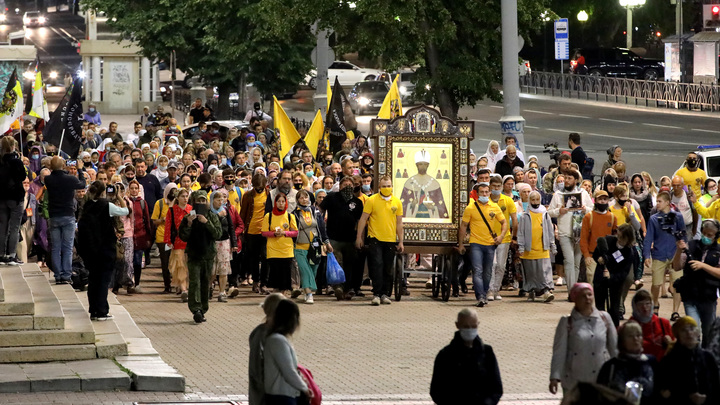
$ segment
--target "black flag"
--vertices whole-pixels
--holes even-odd
[[[325,126],[330,150],[334,153],[342,149],[342,144],[347,138],[347,131],[355,129],[356,125],[352,110],[345,94],[336,76],[332,91],[332,95],[327,112]]]
[[[82,138],[83,109],[82,106],[82,79],[76,78],[70,89],[66,93],[57,108],[53,113],[43,132],[44,132],[46,141],[54,145],[58,145],[60,149],[74,159],[77,157],[81,146]]]

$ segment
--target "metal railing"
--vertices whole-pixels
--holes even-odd
[[[701,111],[720,111],[720,86],[713,84],[703,84],[640,80],[608,77],[540,72],[535,72],[520,77],[520,91],[524,93],[561,97],[584,100],[610,102],[643,106],[660,107]]]

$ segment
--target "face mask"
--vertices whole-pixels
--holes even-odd
[[[626,199],[619,199],[617,200],[619,205],[621,206],[625,206],[625,204],[629,201]]]
[[[489,202],[489,197],[487,196],[479,196],[478,198],[481,203],[486,204]]]
[[[701,239],[702,244],[706,246],[708,246],[712,245],[713,241],[713,239],[705,236],[703,235]]]
[[[196,178],[196,176],[192,176],[191,174],[190,178],[192,182],[195,182]]]
[[[89,108],[89,112],[95,112],[95,108]]]
[[[362,191],[362,186],[358,185],[360,186],[356,186],[353,188],[353,192],[355,193],[358,193]]]
[[[333,163],[332,159],[327,160],[323,161],[325,162],[325,165],[331,165]]]
[[[39,157],[39,154],[34,154],[31,156],[33,160],[35,160],[39,159],[40,155]]]
[[[83,162],[85,167],[88,168],[86,167],[91,167],[92,165],[92,163],[90,162]]]
[[[219,130],[213,130],[212,133],[214,134],[218,134]]]
[[[495,189],[491,190],[491,192],[492,196],[496,197],[500,195],[502,191],[503,190],[496,190]]]
[[[595,203],[595,209],[599,212],[603,212],[607,210],[608,206],[608,205],[606,202],[605,204]]]
[[[309,171],[305,173],[308,178],[310,178],[314,177],[314,172],[310,171]]]
[[[158,153],[158,149],[150,149],[150,151],[154,154]]]
[[[346,186],[340,190],[340,192],[342,196],[346,201],[351,199],[353,196],[353,187],[351,186]]]
[[[380,189],[380,194],[386,197],[387,197],[391,196],[392,192],[392,188],[390,187],[383,187],[381,188]]]
[[[715,196],[716,195],[718,191],[717,188],[716,189],[712,189],[707,192],[712,196]]]
[[[362,187],[362,191],[366,192],[371,190],[371,186],[368,184],[363,184]]]
[[[687,159],[686,162],[688,167],[693,168],[695,168],[697,165],[698,164],[697,159]]]
[[[166,171],[168,167],[167,165],[159,165],[158,168],[162,171]]]
[[[353,175],[359,175],[360,172],[359,169],[353,169]]]
[[[130,181],[134,180],[135,177],[134,176],[132,177],[126,177],[126,181],[128,182],[132,182]]]
[[[224,184],[229,185],[230,185],[234,184],[234,180],[230,179],[224,179]]]
[[[540,204],[530,204],[533,209],[538,209],[540,206]]]
[[[246,142],[247,146],[252,147],[253,147],[257,144],[256,143],[255,141],[249,141],[251,142]]]
[[[460,329],[459,332],[461,337],[464,341],[469,342],[474,341],[475,339],[478,335],[478,330],[474,328],[468,328],[466,329]]]
[[[294,187],[296,190],[300,190],[302,187],[302,183],[296,183],[295,182]]]
[[[557,189],[564,189],[564,182],[557,182],[556,185]]]

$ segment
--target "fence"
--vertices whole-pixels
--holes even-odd
[[[607,77],[539,72],[534,73],[520,77],[520,88],[522,93],[535,94],[585,100],[611,102],[643,106],[660,107],[701,111],[720,111],[720,86],[713,84],[704,84],[654,81]]]
[[[194,101],[189,91],[185,90],[178,90],[175,94],[175,105],[177,109],[187,114],[190,110],[191,106]],[[246,114],[244,111],[239,111],[237,102],[230,101],[229,116],[230,117],[224,118],[228,120],[240,121],[244,119]],[[292,117],[289,117],[298,130],[302,129],[307,130],[310,128],[311,122],[304,119],[300,119]],[[208,98],[205,105],[209,107],[214,111],[217,111],[218,100],[214,98]]]

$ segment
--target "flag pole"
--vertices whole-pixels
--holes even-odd
[[[63,128],[61,135],[60,144],[59,142],[58,151],[58,155],[59,157],[62,150],[63,139],[64,139],[65,128]]]

